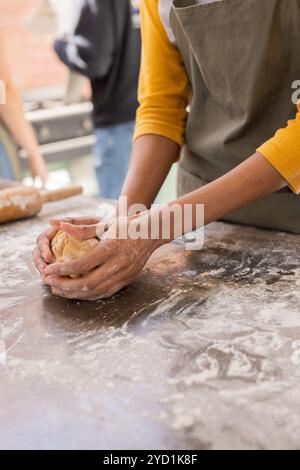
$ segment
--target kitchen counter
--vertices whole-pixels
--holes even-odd
[[[64,300],[54,296],[41,282],[32,264],[31,255],[36,237],[46,226],[48,217],[92,213],[98,201],[79,197],[47,206],[38,218],[0,227],[0,295],[0,448],[19,449],[243,449],[300,448],[300,245],[298,236],[219,223],[212,224],[206,229],[204,249],[197,252],[185,251],[181,242],[174,243],[156,253],[136,282],[109,300],[90,303]]]

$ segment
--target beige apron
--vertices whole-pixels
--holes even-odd
[[[296,108],[292,101],[292,83],[300,78],[300,0],[225,0],[207,5],[197,5],[195,0],[173,0],[170,23],[178,47],[182,55],[192,90],[192,95],[186,129],[185,144],[179,170],[178,189],[180,195],[191,191],[221,176],[245,160],[264,142],[273,136],[276,130],[286,126],[287,120],[295,118]],[[226,217],[228,221],[300,233],[300,197],[285,189]]]

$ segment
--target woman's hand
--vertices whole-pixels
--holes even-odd
[[[94,234],[99,220],[98,218],[84,217],[79,217],[77,218],[66,218],[61,220],[55,219],[51,220],[50,223],[52,227],[43,232],[37,239],[37,246],[34,252],[34,262],[36,267],[40,273],[43,279],[46,278],[44,272],[46,267],[50,264],[54,262],[53,254],[51,248],[51,243],[53,239],[59,230],[63,230],[64,225],[68,226],[72,224],[72,227],[75,227],[75,233],[77,228],[82,237],[91,238],[88,235],[89,232]],[[79,229],[84,228],[81,230]]]
[[[110,221],[99,245],[86,255],[77,260],[51,264],[43,270],[45,284],[51,287],[52,292],[56,295],[71,299],[94,300],[108,298],[132,282],[142,270],[151,255],[159,245],[159,240],[153,240],[148,236],[144,238],[137,238],[131,235],[137,233],[148,223],[148,213],[144,213],[139,216],[121,218]],[[66,223],[61,223],[60,228],[71,235],[81,239],[90,238],[99,234],[99,225],[92,227],[81,227]],[[69,278],[70,275],[82,276],[74,280]],[[45,239],[41,237],[40,244],[44,243]],[[102,226],[100,232],[104,231]]]
[[[29,167],[32,178],[38,177],[42,180],[43,186],[45,186],[47,179],[48,173],[47,171],[47,167],[42,155],[39,153],[37,153],[33,155],[30,155],[28,159]]]
[[[35,265],[44,281],[45,276],[44,272],[49,263],[54,262],[54,258],[51,249],[51,242],[55,236],[58,231],[56,228],[50,228],[42,233],[37,240],[37,246],[33,254],[33,258]]]

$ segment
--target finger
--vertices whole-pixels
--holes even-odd
[[[62,231],[63,231],[75,238],[79,240],[87,240],[93,238],[97,236],[97,225],[73,225],[69,223],[63,222],[62,222],[60,227]]]
[[[55,224],[60,226],[61,223],[64,222],[74,225],[86,225],[97,224],[100,220],[100,218],[96,217],[89,216],[85,216],[83,217],[66,217],[62,219],[52,219],[49,221],[51,225]]]
[[[62,291],[58,289],[52,288],[54,289],[51,289],[52,294],[66,299],[75,300],[88,300],[88,298],[85,298],[79,295],[77,297],[76,295],[72,293],[68,293],[67,291]]]
[[[72,300],[76,299],[75,298],[73,295],[73,297],[66,292],[65,291],[61,291],[57,289],[53,288],[54,289],[51,289],[52,294],[56,296]],[[82,299],[77,299],[80,300]]]
[[[52,240],[55,236],[57,232],[57,229],[52,228],[44,232],[38,237],[37,242],[38,248],[42,257],[46,263],[51,263],[54,261],[54,257],[51,250],[50,244]]]
[[[87,240],[96,237],[100,239],[104,233],[108,230],[109,226],[109,222],[100,222],[96,224],[86,225],[75,225],[65,222],[61,222],[60,229],[70,235],[79,240]]]
[[[48,175],[46,169],[39,175],[42,182],[43,187],[45,187],[48,177]]]
[[[40,252],[38,248],[36,248],[33,253],[33,257],[34,263],[37,269],[42,276],[44,275],[44,270],[47,266],[46,262],[43,259],[40,254]]]
[[[56,219],[53,219],[49,220],[49,223],[50,225],[58,230],[60,230],[61,220]]]
[[[104,292],[106,293],[90,293],[86,295],[83,297],[75,297],[71,294],[70,293],[66,294],[67,298],[75,300],[92,301],[104,300],[112,297],[125,287],[126,287],[127,283],[121,282],[119,284],[115,285],[113,289],[109,290],[109,288]],[[57,295],[63,296],[57,290]]]
[[[64,290],[57,287],[52,288],[52,291],[57,295],[70,299],[85,300],[89,300],[89,301],[105,299],[110,297],[114,295],[122,289],[133,281],[136,276],[128,276],[125,271],[126,270],[122,270],[113,278],[107,279],[106,281],[99,283],[95,290],[89,291],[78,291]]]
[[[61,277],[62,276],[80,276],[85,274],[104,263],[112,254],[112,249],[110,243],[101,243],[97,246],[87,254],[75,260],[66,261],[61,263],[55,263],[51,264],[46,267],[45,272],[48,275]]]
[[[74,279],[67,277],[51,276],[47,276],[45,283],[51,287],[57,289],[68,292],[79,293],[86,293],[91,292],[103,283],[104,283],[109,279],[112,284],[117,279],[119,279],[120,273],[125,267],[121,265],[117,265],[114,261],[112,261],[105,264],[99,268],[91,272],[86,275],[79,278]]]
[[[97,293],[92,293],[88,300],[94,301],[96,300],[107,299],[113,296],[125,287],[131,282],[127,281],[129,282],[123,280],[112,287],[107,286],[102,286],[101,291]]]
[[[112,296],[128,284],[130,281],[124,280],[122,275],[119,279],[114,281],[108,280],[96,289],[86,292],[81,290],[79,291],[75,291],[65,290],[54,287],[51,289],[54,294],[64,298],[76,300],[87,300],[91,301],[95,300],[99,300],[111,297]]]

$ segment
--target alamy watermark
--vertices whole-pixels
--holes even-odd
[[[294,80],[291,87],[294,91],[295,90],[292,94],[292,101],[294,105],[297,105],[300,99],[300,80]]]
[[[104,211],[102,205],[100,205],[96,215],[101,219],[97,227],[97,235],[100,239],[105,237],[106,232],[109,232],[109,239],[124,240],[128,239],[135,240],[158,240],[167,241],[183,237],[184,245],[187,250],[199,250],[203,247],[204,241],[204,204],[182,204],[176,203],[159,205],[154,203],[149,211],[144,204],[134,204],[128,207],[128,201],[126,196],[121,196],[119,200],[119,214],[127,214],[127,217],[117,216],[106,208]],[[107,224],[102,221],[107,220]]]

